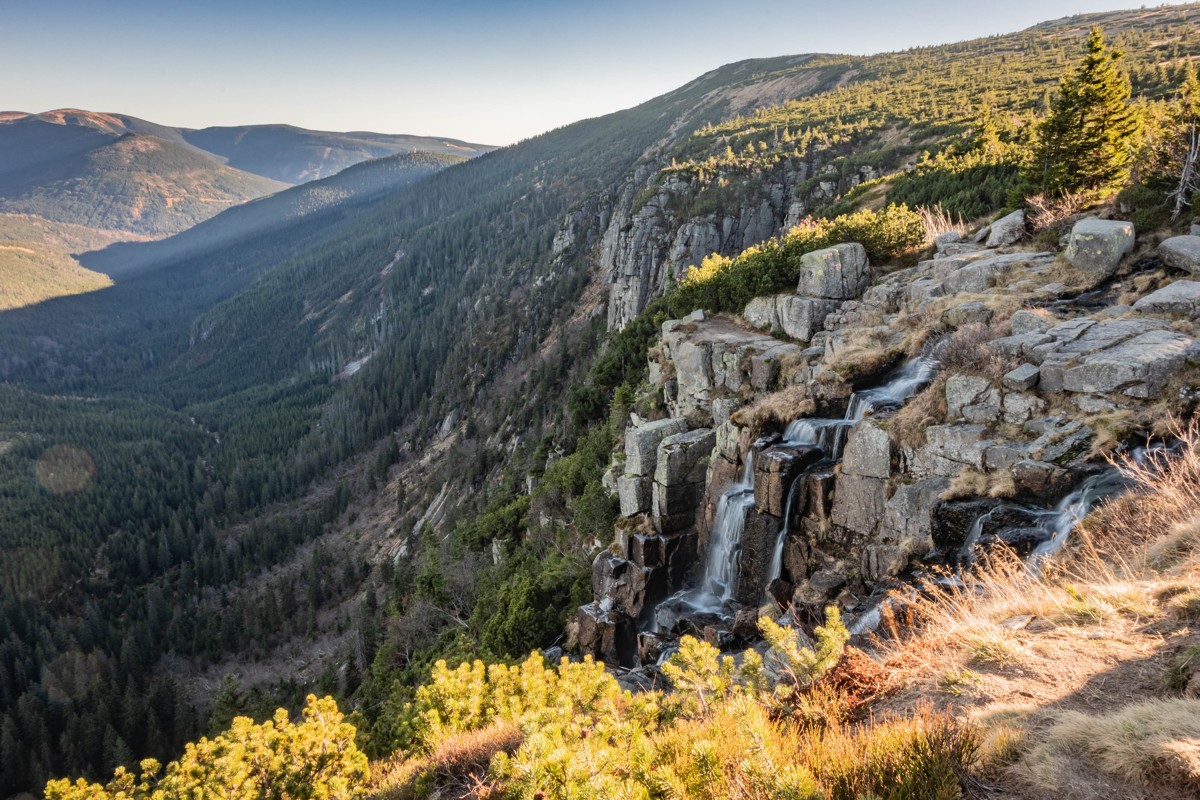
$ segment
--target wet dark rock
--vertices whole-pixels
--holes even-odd
[[[945,554],[957,553],[965,543],[977,520],[987,515],[992,515],[984,522],[981,532],[985,536],[1005,528],[1036,527],[1039,520],[1033,511],[1012,504],[988,500],[938,503],[933,512],[933,535],[935,546]]]
[[[641,567],[655,568],[666,565],[666,539],[662,536],[642,534],[634,534],[630,539],[629,553],[631,561]]]
[[[757,608],[749,607],[738,610],[735,615],[732,629],[733,633],[744,641],[756,640],[760,635],[758,624],[759,613]]]
[[[1050,502],[1063,496],[1071,490],[1074,480],[1071,472],[1057,465],[1040,461],[1022,460],[1012,466],[1011,472],[1018,496],[1032,498],[1042,502]]]
[[[751,510],[747,514],[742,540],[741,567],[737,586],[734,593],[734,599],[743,604],[755,606],[762,600],[770,577],[769,570],[783,521],[777,517]]]
[[[703,637],[704,641],[720,650],[726,650],[732,648],[735,643],[735,637],[732,631],[725,627],[720,625],[709,625],[704,627],[703,632]]]
[[[1051,538],[1052,533],[1046,529],[1035,527],[1004,528],[993,533],[986,534],[980,538],[980,546],[984,548],[1003,546],[1012,550],[1024,558],[1031,554],[1036,547]]]
[[[636,623],[631,619],[618,611],[606,608],[604,603],[591,603],[580,608],[578,613],[579,631],[578,637],[581,652],[607,664],[632,667],[637,665]]]
[[[754,463],[756,508],[761,512],[782,518],[789,489],[794,481],[804,469],[819,461],[823,455],[819,448],[808,446],[784,446],[769,447],[756,454]]]
[[[675,644],[677,640],[673,637],[650,632],[640,632],[637,637],[637,644],[638,658],[641,664],[656,664],[667,649]]]
[[[667,595],[668,588],[667,573],[665,569],[641,567],[634,563],[608,553],[601,553],[592,564],[592,589],[595,597],[610,600],[614,608],[635,619],[643,617],[662,599]]]
[[[841,570],[826,568],[814,572],[807,580],[796,587],[793,597],[793,603],[797,605],[812,608],[818,608],[835,595],[847,584],[847,577]]]
[[[789,603],[794,592],[794,585],[789,581],[780,578],[771,581],[767,588],[767,592],[768,596],[781,606],[785,606]]]

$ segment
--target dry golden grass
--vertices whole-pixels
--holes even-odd
[[[432,787],[439,787],[439,797],[482,798],[490,796],[487,788],[482,782],[492,758],[499,752],[513,753],[524,738],[514,722],[499,721],[479,730],[450,735],[439,743],[434,752],[426,756],[409,756],[401,751],[388,759],[372,763],[367,795],[372,800],[416,800],[427,797]]]
[[[1060,195],[1051,195],[1039,193],[1025,199],[1027,217],[1028,223],[1035,234],[1057,227],[1073,216],[1086,209],[1095,202],[1095,196],[1087,193],[1068,193]]]
[[[1090,515],[1073,533],[1070,546],[1035,573],[1013,556],[997,554],[956,588],[927,587],[901,607],[902,618],[886,617],[878,635],[878,656],[905,688],[887,702],[900,709],[939,693],[963,701],[981,739],[974,774],[990,782],[999,781],[1010,798],[1200,798],[1200,700],[1193,698],[1153,699],[1165,689],[1180,693],[1193,682],[1200,646],[1190,629],[1200,612],[1200,425],[1176,431],[1184,446],[1170,461],[1123,462],[1133,489]]]
[[[1062,786],[1062,777],[1071,771],[1064,762],[1081,759],[1112,778],[1137,786],[1150,787],[1167,784],[1200,793],[1200,699],[1155,699],[1130,705],[1108,714],[1060,713],[1056,722],[1022,760],[1018,770],[1024,779],[1050,796]]]
[[[953,480],[950,486],[940,495],[941,499],[947,501],[966,498],[988,497],[997,499],[1015,497],[1016,487],[1010,470],[983,472],[967,465]]]
[[[763,397],[752,404],[737,410],[732,415],[732,419],[738,426],[749,428],[756,436],[768,430],[782,430],[790,422],[800,417],[816,413],[816,404],[809,396],[805,386],[792,386]]]
[[[915,449],[926,444],[928,427],[944,423],[948,412],[945,391],[947,377],[943,372],[927,387],[919,393],[887,421],[887,429],[892,442],[900,447]]]
[[[1092,558],[1138,573],[1169,566],[1161,562],[1173,552],[1179,555],[1196,557],[1190,546],[1195,540],[1195,530],[1200,521],[1200,422],[1193,422],[1189,427],[1175,431],[1182,444],[1179,454],[1171,457],[1153,453],[1140,464],[1128,459],[1118,461],[1135,488],[1094,511],[1079,527],[1080,538],[1092,553]]]
[[[851,381],[880,372],[904,355],[905,349],[898,347],[890,347],[875,335],[869,332],[855,331],[851,336],[841,341],[826,362],[827,366],[843,380]]]
[[[925,228],[926,238],[926,246],[932,246],[938,236],[948,233],[956,233],[964,237],[968,234],[968,227],[961,217],[955,217],[943,209],[938,203],[931,207],[919,207],[917,211]]]

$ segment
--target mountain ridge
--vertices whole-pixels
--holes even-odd
[[[637,401],[651,343],[669,315],[657,297],[700,253],[733,255],[789,228],[795,204],[819,214],[866,180],[862,167],[887,169],[954,141],[973,124],[967,102],[954,104],[940,129],[919,129],[896,150],[868,124],[856,139],[829,120],[830,142],[812,136],[801,149],[784,118],[776,147],[770,110],[755,111],[756,102],[803,101],[798,114],[847,98],[834,87],[853,88],[869,58],[770,59],[781,73],[754,77],[754,67],[721,68],[635,108],[568,126],[378,195],[302,239],[303,223],[283,228],[275,240],[180,258],[154,256],[126,285],[0,316],[0,426],[13,447],[0,457],[0,479],[36,523],[0,554],[14,582],[0,598],[20,626],[16,641],[63,641],[63,652],[44,655],[16,646],[27,682],[4,688],[26,698],[21,710],[0,723],[18,731],[47,718],[55,742],[71,720],[90,749],[60,756],[14,741],[30,771],[101,771],[119,741],[138,753],[153,751],[142,725],[128,725],[99,686],[70,685],[64,717],[45,705],[41,683],[68,669],[86,641],[98,674],[112,674],[136,711],[151,679],[163,697],[191,697],[173,681],[296,648],[306,653],[300,679],[358,704],[376,747],[398,735],[383,709],[402,707],[436,658],[515,657],[560,637],[566,614],[590,595],[593,558],[614,542],[613,453],[630,415],[659,411]],[[30,464],[63,443],[102,455],[102,492],[50,498],[27,488]],[[982,39],[971,44],[991,88],[1036,109],[1037,96],[1019,81],[1053,82],[1060,71],[1052,58],[1014,78]],[[63,573],[91,583],[99,606],[40,604],[44,588],[27,569],[48,550]],[[167,749],[204,725],[205,706],[189,717],[152,716]],[[292,704],[299,689],[280,672],[259,669],[246,685]],[[603,314],[619,279],[630,302],[623,320]],[[256,711],[235,684],[214,706]],[[917,88],[932,92],[940,72],[914,63]],[[1193,31],[1178,38],[1188,58],[1199,52]],[[626,544],[646,531],[629,527],[615,536]],[[954,84],[960,95],[975,100],[980,87]],[[1048,49],[1045,41],[1029,38],[1022,53]],[[54,536],[65,528],[74,536],[68,550]],[[155,449],[159,441],[179,442],[177,454]],[[146,511],[134,520],[119,513],[126,506]],[[215,284],[236,275],[236,292]],[[829,392],[851,390],[839,375]],[[927,58],[949,61],[950,47]]]

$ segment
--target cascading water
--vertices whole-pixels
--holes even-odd
[[[923,356],[908,361],[886,384],[853,393],[843,420],[803,418],[795,420],[788,425],[784,434],[784,443],[788,445],[807,445],[819,447],[825,454],[825,463],[834,462],[840,459],[847,430],[865,417],[867,413],[899,408],[931,381],[939,365],[934,358]],[[789,532],[792,502],[800,477],[791,484],[786,500],[783,523],[774,550],[769,573],[768,585],[782,575],[782,552]]]
[[[674,619],[681,607],[694,612],[728,617],[730,604],[736,592],[741,563],[742,538],[747,515],[754,503],[753,448],[747,456],[741,480],[728,488],[719,500],[710,540],[708,556],[702,581],[696,589],[682,591],[664,601],[655,612],[656,624],[660,630],[671,630]],[[793,421],[785,431],[783,445],[809,445],[819,447],[826,455],[821,463],[827,465],[840,457],[846,430],[870,412],[898,408],[931,380],[938,366],[936,359],[921,357],[909,361],[884,385],[854,393],[844,419],[801,419]],[[781,532],[775,545],[768,574],[773,581],[781,575],[783,550],[789,530],[792,503],[799,481],[798,477],[789,488]]]
[[[754,503],[753,451],[747,454],[742,480],[727,490],[719,500],[710,542],[709,554],[701,593],[696,599],[696,603],[709,610],[718,611],[728,603],[734,593],[740,562],[741,541],[745,525],[746,513]]]
[[[782,559],[784,546],[790,530],[791,511],[796,490],[804,476],[802,474],[793,480],[785,501],[783,523],[773,551],[772,559],[768,573],[768,587],[773,582],[781,577],[782,571]]]
[[[931,357],[923,356],[909,361],[886,383],[881,386],[854,392],[851,396],[845,416],[841,419],[819,419],[805,418],[794,420],[786,429],[784,435],[785,443],[814,445],[821,448],[829,460],[835,461],[840,458],[847,430],[871,412],[897,409],[929,383],[937,371],[938,362]]]
[[[1026,562],[1031,573],[1038,574],[1047,560],[1065,546],[1073,529],[1100,503],[1125,491],[1130,483],[1127,471],[1118,466],[1113,466],[1087,478],[1080,486],[1061,500],[1054,509],[1049,510],[1013,503],[1002,503],[976,518],[959,552],[961,563],[970,564],[974,559],[974,552],[985,526],[1003,509],[1017,509],[1039,520],[1037,525],[1047,536],[1033,549]],[[1132,459],[1135,464],[1145,464],[1148,459],[1169,456],[1173,448],[1160,444],[1133,450]]]

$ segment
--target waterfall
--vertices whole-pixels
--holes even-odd
[[[793,480],[788,492],[784,508],[784,517],[774,550],[768,576],[767,587],[772,582],[780,578],[782,573],[782,561],[783,551],[790,528],[791,511],[796,490],[804,476],[803,472]]]
[[[753,454],[753,447],[747,455],[741,479],[729,487],[719,498],[709,542],[709,550],[703,577],[698,587],[681,591],[661,603],[655,613],[655,625],[665,632],[673,627],[672,621],[682,609],[728,617],[728,609],[736,591],[741,565],[742,542],[747,514],[755,504]],[[936,360],[925,356],[908,361],[885,385],[853,393],[844,419],[798,419],[789,424],[783,436],[785,445],[809,445],[818,447],[825,453],[825,465],[840,458],[845,431],[871,411],[890,410],[900,406],[930,381],[938,366]],[[781,575],[783,550],[790,530],[789,520],[796,491],[800,481],[799,477],[792,482],[786,499],[782,529],[776,542],[768,574],[773,581]]]
[[[719,610],[729,602],[735,589],[740,563],[741,546],[747,512],[754,504],[753,449],[747,455],[741,481],[732,485],[720,498],[710,540],[709,553],[700,594],[695,600],[702,607],[711,610]]]
[[[820,447],[829,459],[835,461],[841,457],[847,430],[871,412],[898,409],[931,381],[939,366],[936,360],[927,355],[909,360],[886,384],[852,393],[845,416],[841,419],[820,419],[804,418],[795,420],[789,424],[784,433],[784,441],[789,444],[806,444]]]
[[[1051,536],[1035,548],[1027,562],[1030,572],[1037,574],[1046,561],[1065,546],[1071,533],[1077,526],[1099,503],[1124,491],[1129,486],[1125,472],[1118,467],[1112,467],[1086,479],[1077,489],[1063,498],[1051,512],[1047,512],[1045,522],[1040,526]],[[1133,456],[1139,464],[1144,460],[1146,449],[1139,448]]]

